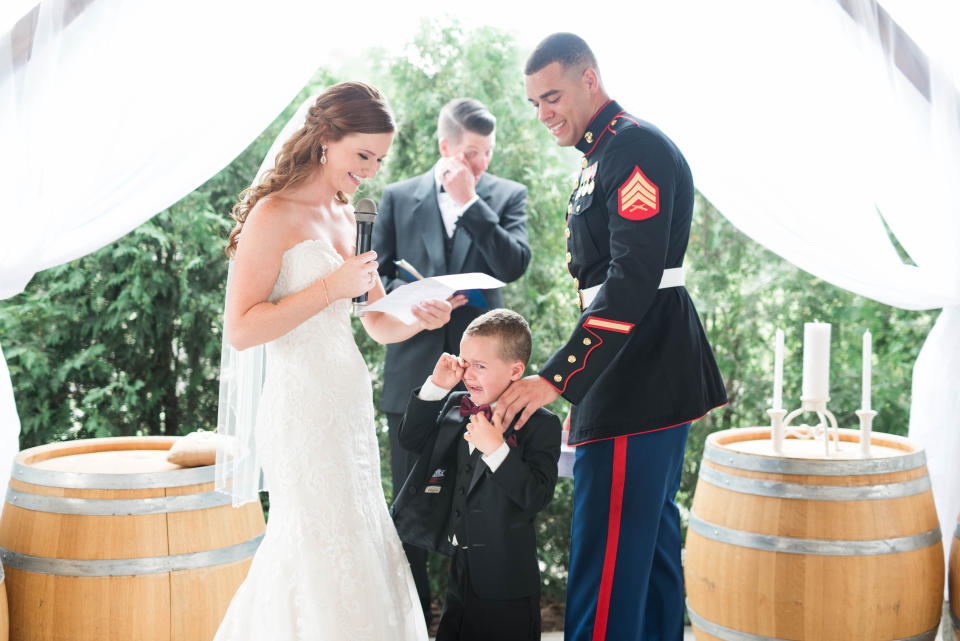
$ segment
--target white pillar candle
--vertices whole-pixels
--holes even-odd
[[[780,329],[776,329],[775,348],[774,379],[773,402],[773,409],[782,409],[783,366],[784,350],[784,332]]]
[[[872,336],[868,329],[863,336],[862,369],[862,398],[861,409],[866,410],[870,410],[871,392],[871,368],[872,346]]]
[[[831,325],[827,323],[805,323],[804,330],[802,389],[802,398],[809,400],[827,400],[829,396],[829,379],[830,337]]]

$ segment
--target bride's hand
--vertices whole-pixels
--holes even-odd
[[[411,312],[414,316],[420,322],[424,329],[431,330],[439,328],[445,325],[450,319],[450,315],[453,308],[449,301],[439,299],[428,299],[418,303],[411,308]]]
[[[375,286],[378,277],[377,272],[376,252],[370,251],[357,256],[347,258],[341,266],[324,279],[331,302],[341,298],[353,298],[361,295],[369,291]]]

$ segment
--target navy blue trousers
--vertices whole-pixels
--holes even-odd
[[[684,601],[679,513],[675,501],[681,478],[684,453],[690,422],[668,429],[598,441],[577,446],[574,467],[574,499],[565,619],[565,641],[682,641]]]

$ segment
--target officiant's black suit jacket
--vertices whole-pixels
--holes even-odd
[[[475,593],[482,598],[510,599],[534,594],[539,590],[540,578],[533,517],[552,499],[558,475],[557,462],[560,454],[561,425],[557,415],[540,408],[518,432],[509,428],[505,434],[507,442],[514,444],[495,473],[477,456],[471,459],[473,470],[468,487],[461,531],[469,568],[469,573]],[[463,436],[467,420],[459,415],[460,400],[466,393],[456,391],[440,401],[425,401],[418,398],[416,389],[412,394],[399,433],[400,445],[420,456],[390,509],[401,539],[405,543],[450,555],[455,551],[449,540],[450,515],[458,473],[457,448],[466,445]]]
[[[419,176],[387,186],[383,193],[373,232],[373,248],[377,253],[380,275],[387,293],[406,282],[397,278],[394,260],[405,259],[425,277],[455,273],[482,272],[506,282],[514,281],[524,273],[530,261],[526,224],[526,187],[519,183],[484,173],[476,187],[479,200],[464,212],[456,226],[448,259],[445,243],[446,236],[437,198],[433,167]],[[448,324],[437,330],[421,332],[405,341],[388,345],[380,406],[384,412],[403,413],[411,391],[423,383],[432,372],[438,358],[445,351],[458,353],[462,332],[472,320],[487,310],[471,306],[463,306],[454,311]],[[490,309],[504,306],[500,289],[483,291]]]

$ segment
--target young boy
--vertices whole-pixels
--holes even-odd
[[[399,432],[399,445],[420,455],[402,489],[396,493],[391,512],[403,542],[452,556],[447,590],[436,639],[440,641],[534,641],[540,639],[540,577],[533,517],[551,501],[556,483],[562,426],[554,413],[541,409],[531,416],[521,432],[490,422],[491,407],[509,385],[522,377],[531,352],[531,331],[522,316],[506,309],[494,309],[474,319],[463,333],[459,356],[443,353],[428,380],[411,395]],[[468,392],[449,393],[462,380]]]

